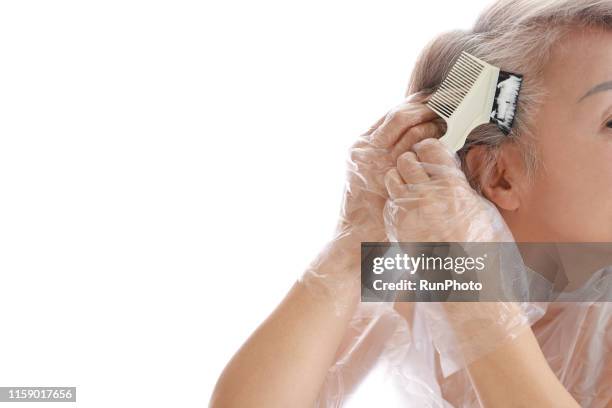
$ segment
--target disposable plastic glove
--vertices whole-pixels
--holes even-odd
[[[389,237],[392,241],[405,242],[512,242],[513,237],[496,207],[472,188],[461,168],[458,156],[437,138],[428,138],[412,146],[412,150],[404,153],[398,158],[396,167],[389,170],[386,175],[385,182],[390,198],[387,202],[384,213]]]
[[[458,156],[435,137],[415,144],[410,151],[399,156],[396,166],[386,173],[385,182],[389,195],[384,211],[384,216],[389,240],[403,242],[513,242],[512,234],[496,207],[472,188],[461,169]],[[537,305],[509,302],[447,302],[419,304],[419,309],[427,315],[427,323],[435,345],[443,358],[443,368],[447,374],[493,350],[496,346],[516,336],[530,324],[529,316],[536,320],[543,312]],[[507,277],[502,274],[516,274],[520,280],[522,260],[518,252],[497,260],[497,264],[483,272],[480,281],[500,280]],[[469,254],[469,244],[464,247]]]
[[[338,294],[338,307],[345,307],[356,300],[360,292],[360,264],[361,242],[382,242],[387,241],[383,212],[388,195],[385,183],[385,175],[396,163],[398,156],[407,150],[415,143],[439,133],[438,125],[432,121],[437,115],[422,103],[423,97],[419,94],[413,94],[385,115],[365,133],[361,135],[349,149],[346,178],[339,219],[333,237],[318,255],[303,274],[301,280],[316,292],[334,295]]]

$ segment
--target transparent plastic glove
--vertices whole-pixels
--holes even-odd
[[[457,155],[436,138],[430,138],[415,144],[410,151],[399,156],[396,167],[386,173],[385,182],[389,195],[384,212],[387,233],[390,240],[402,242],[513,242],[512,234],[495,206],[471,187],[460,167],[460,162]],[[447,302],[419,304],[419,309],[426,314],[430,334],[443,359],[443,370],[448,374],[491,351],[498,345],[516,336],[544,312],[535,304],[504,302]],[[490,263],[478,278],[483,283],[508,279],[509,274],[516,275],[517,280],[525,270],[516,267],[523,264],[518,251],[496,259],[496,264]],[[469,255],[470,249],[468,243],[464,248]]]
[[[408,303],[395,303],[396,310],[383,309],[384,304],[362,302],[353,316],[334,365],[330,368],[316,407],[362,407],[365,401],[376,401],[378,405],[386,407],[476,407],[480,404],[467,370],[459,370],[466,364],[498,346],[518,333],[526,316],[529,322],[538,321],[531,326],[551,367],[563,384],[584,407],[602,408],[609,405],[612,387],[609,380],[612,366],[612,322],[611,315],[612,303],[591,303],[562,302],[548,305],[551,312],[537,321],[542,311],[535,304],[525,305],[510,302],[474,304]],[[433,230],[431,222],[437,220],[440,225],[454,225],[436,215],[433,220],[416,218],[416,222],[431,223],[424,225],[417,223],[412,230],[407,230],[411,225],[396,225],[393,229],[397,233],[390,240],[407,241],[410,236],[416,241],[425,240],[422,235],[417,235],[415,231],[427,232],[431,241],[440,239],[440,233]],[[520,267],[521,259],[510,254],[499,260],[500,271],[505,275],[513,275],[513,266]],[[473,227],[466,227],[469,237],[447,236],[458,241],[472,238],[475,244],[486,235],[498,236],[495,232],[484,233],[487,229],[483,222],[482,235],[476,234]],[[463,185],[465,199],[478,201],[482,198]],[[410,149],[409,139],[405,138],[404,145],[398,151]],[[424,127],[426,122],[414,127],[413,134]],[[460,214],[444,215],[456,219],[461,219]],[[442,198],[449,195],[442,190],[437,190]],[[394,220],[387,213],[388,221]],[[458,227],[455,234],[462,233]],[[474,250],[468,246],[466,252]],[[507,318],[514,315],[519,319]],[[417,199],[408,194],[408,198]]]
[[[391,199],[386,203],[385,216],[388,236],[391,240],[401,242],[508,242],[513,241],[512,235],[496,207],[472,188],[461,168],[458,156],[437,139],[429,138],[417,143],[408,151],[398,158],[396,167],[387,172],[385,182]]]
[[[612,401],[612,384],[610,380],[612,373],[612,337],[608,334],[612,332],[612,302],[568,302],[548,302],[546,314],[531,326],[547,362],[556,376],[582,407],[597,408],[609,408]],[[466,369],[455,374],[439,380],[440,385],[445,391],[445,397],[452,407],[477,407],[481,406]],[[433,404],[422,406],[438,406]]]
[[[385,175],[390,168],[394,167],[398,156],[405,151],[417,141],[433,136],[438,130],[438,126],[430,121],[437,116],[420,101],[423,97],[419,94],[414,94],[386,114],[351,146],[348,153],[346,179],[340,214],[333,238],[327,244],[303,274],[301,280],[315,292],[329,294],[337,298],[336,305],[338,309],[346,308],[358,299],[360,291],[360,264],[361,242],[382,242],[387,240],[383,215],[383,211],[388,195],[385,185]]]

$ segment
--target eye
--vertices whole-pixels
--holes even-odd
[[[606,127],[612,128],[612,120],[610,120],[606,123]]]

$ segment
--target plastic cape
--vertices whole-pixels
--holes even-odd
[[[478,402],[465,367],[517,336],[530,326],[534,331],[546,358],[561,382],[583,407],[605,407],[612,397],[610,303],[601,300],[610,300],[610,259],[589,271],[597,272],[581,283],[590,296],[579,291],[563,293],[574,299],[554,298],[554,304],[536,299],[551,299],[540,294],[555,291],[559,282],[526,268],[534,264],[522,260],[527,251],[502,251],[482,274],[477,272],[475,278],[503,295],[494,302],[358,302],[359,291],[363,284],[360,274],[362,242],[465,243],[461,250],[473,255],[482,243],[515,243],[513,235],[495,205],[473,189],[462,170],[458,155],[439,141],[440,128],[430,121],[432,113],[418,97],[412,97],[383,117],[349,149],[345,186],[338,224],[333,238],[303,273],[299,280],[314,294],[333,300],[336,314],[350,317],[350,324],[320,392],[317,407],[365,406],[404,407],[476,407]],[[567,264],[565,276],[581,274],[583,267]],[[543,258],[536,254],[535,260],[540,263]]]
[[[480,407],[478,399],[466,371],[437,350],[431,331],[426,303],[360,303],[353,317],[334,364],[329,370],[317,402],[317,407],[367,407],[376,402],[377,406],[392,407]],[[561,295],[555,302],[533,304],[529,323],[550,366],[560,381],[582,407],[600,408],[609,407],[612,399],[612,303],[604,301],[578,302],[574,300],[586,298],[580,290]],[[608,299],[612,290],[612,268],[607,266],[592,276],[584,288],[597,290],[601,299]],[[444,373],[445,358],[453,368]],[[510,330],[507,340],[513,338]]]

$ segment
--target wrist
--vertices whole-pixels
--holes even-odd
[[[360,242],[356,243],[348,238],[336,239],[328,243],[312,262],[308,266],[301,279],[302,283],[318,296],[322,296],[328,299],[332,299],[346,306],[359,300],[361,292],[360,251]]]

